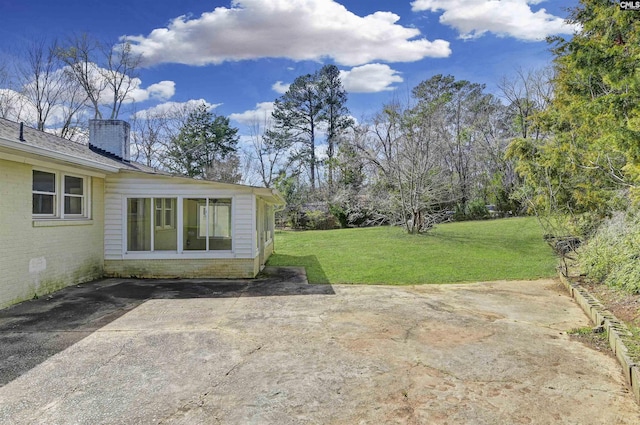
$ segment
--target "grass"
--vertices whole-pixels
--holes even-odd
[[[583,327],[581,328],[576,328],[568,331],[567,334],[573,338],[578,340],[590,347],[599,351],[604,351],[612,354],[609,344],[608,336],[608,332],[594,332],[593,327]]]
[[[276,231],[275,252],[268,261],[269,266],[304,266],[310,283],[352,284],[389,284],[394,285],[447,283],[502,280],[525,280],[554,276],[557,261],[552,252],[542,239],[542,231],[534,218],[511,218],[509,219],[442,224],[426,235],[408,235],[399,227],[383,227],[300,232],[288,231]]]

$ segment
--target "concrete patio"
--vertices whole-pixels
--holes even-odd
[[[255,281],[163,281],[108,279],[71,288],[0,312],[0,424],[370,424],[640,424],[640,410],[626,388],[617,360],[569,338],[569,329],[589,326],[588,320],[555,280],[399,287],[308,285],[299,270],[278,269]]]

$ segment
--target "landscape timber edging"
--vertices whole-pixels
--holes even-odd
[[[636,401],[640,404],[640,366],[632,361],[628,354],[628,350],[623,341],[623,337],[628,337],[632,335],[627,326],[606,309],[603,304],[578,283],[573,282],[561,273],[558,273],[563,284],[574,299],[596,326],[602,326],[607,333],[610,347],[614,353],[622,368],[626,380]]]

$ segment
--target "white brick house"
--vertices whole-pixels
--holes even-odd
[[[205,181],[172,176],[129,161],[129,124],[119,120],[92,121],[90,125],[90,144],[85,145],[67,140],[0,118],[0,308],[71,285],[105,276],[172,277],[212,277],[235,278],[255,277],[273,250],[274,211],[285,203],[279,193],[270,189]]]

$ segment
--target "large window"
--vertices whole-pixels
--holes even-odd
[[[174,198],[131,198],[127,200],[127,251],[177,251],[176,208],[177,200]],[[152,215],[152,204],[154,213]]]
[[[190,198],[183,200],[183,249],[193,251],[228,250],[232,250],[231,217],[231,199]]]
[[[178,198],[128,198],[127,203],[127,218],[126,243],[128,252],[153,251],[177,251],[180,242],[184,251],[205,251],[232,250],[231,211],[231,199],[199,198],[184,198],[179,206]],[[181,214],[182,222],[178,223],[178,215]],[[182,228],[181,234],[177,233]]]
[[[127,205],[127,216],[128,220],[127,227],[127,251],[151,251],[151,199],[143,198],[133,198],[128,200]]]
[[[84,218],[88,217],[89,211],[88,196],[87,196],[89,177],[67,175],[63,173],[40,170],[33,170],[32,175],[32,212],[35,218]]]

